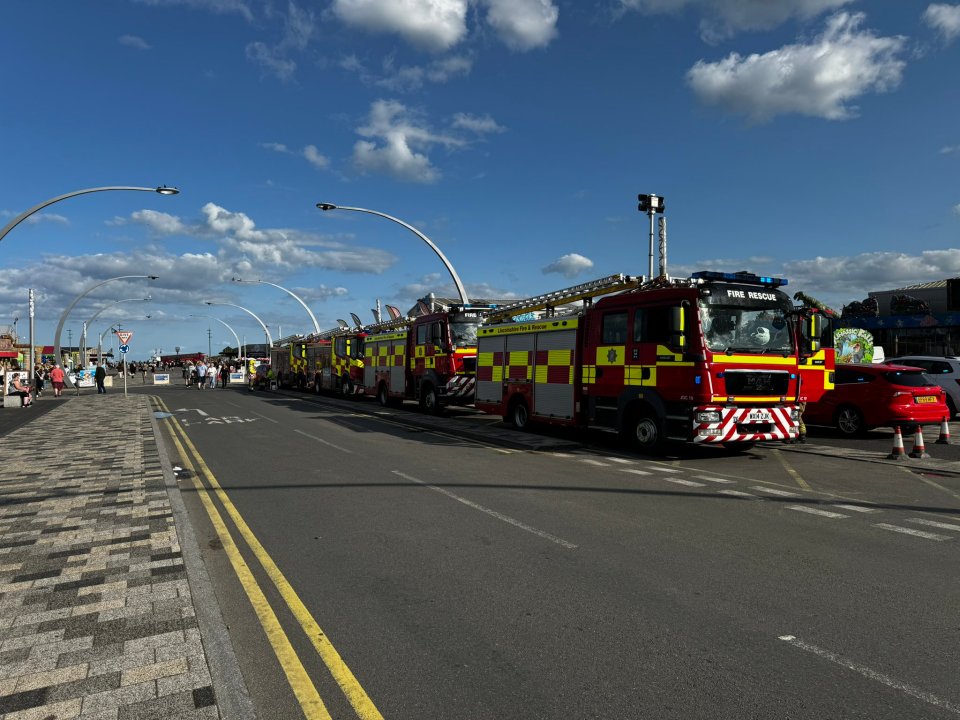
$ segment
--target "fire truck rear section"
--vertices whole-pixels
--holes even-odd
[[[800,391],[798,335],[806,339],[805,346],[816,352],[820,318],[795,324],[791,300],[775,287],[787,281],[748,274],[699,273],[689,279],[671,280],[661,277],[638,288],[605,297],[574,314],[537,321],[495,323],[482,327],[479,334],[476,408],[501,415],[519,429],[536,422],[616,430],[640,450],[656,450],[665,439],[746,446],[757,441],[795,438],[798,433],[798,398]],[[729,323],[730,335],[720,336],[720,329]]]

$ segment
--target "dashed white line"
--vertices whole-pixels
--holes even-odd
[[[877,523],[873,526],[883,529],[935,541],[943,541],[953,539],[948,536],[913,529],[885,523]]]
[[[793,646],[827,660],[847,669],[934,706],[960,715],[960,707],[932,694],[890,677],[865,666],[845,658],[827,650],[805,642],[792,635],[784,635],[777,638]]]
[[[579,461],[584,464],[600,467],[609,467],[609,463],[606,463],[598,460],[587,458],[580,458]]]
[[[705,484],[689,480],[682,479],[678,478],[666,478],[666,481],[676,484],[691,487],[705,487]]]
[[[834,507],[856,512],[865,513],[872,513],[879,512],[879,508],[875,508],[857,505],[841,504],[835,504]]]
[[[759,498],[755,495],[748,493],[740,491],[734,490],[721,490],[717,491],[717,495],[718,494],[755,500]]]
[[[322,444],[345,453],[348,454],[353,454],[353,451],[331,443],[323,439],[309,434],[297,429],[295,432]]]
[[[653,464],[649,464],[644,466],[651,470],[655,470],[659,472],[670,473],[678,473],[682,471],[675,469]]]
[[[805,506],[787,506],[787,509],[806,513],[829,518],[836,519],[848,518],[848,515],[842,514]]]
[[[431,484],[393,469],[392,473],[406,480],[413,482],[440,493],[465,505],[514,526],[569,549],[577,549],[577,545],[546,532],[525,524],[513,518],[463,498],[443,488]]]
[[[906,522],[910,522],[927,526],[941,528],[939,529],[951,530],[956,532],[960,532],[960,525],[956,525],[942,522],[919,518],[908,518]]]
[[[604,459],[611,462],[623,464],[634,464],[635,461],[629,459],[611,456],[609,456]]]
[[[726,484],[733,483],[734,481],[727,479],[710,476],[698,475],[694,477],[698,479],[707,481],[713,483],[722,484]]]
[[[648,476],[651,474],[647,471],[634,468],[620,468],[621,472],[644,476]]]
[[[760,486],[754,486],[750,488],[750,489],[773,495],[787,497],[798,497],[798,493],[795,493],[777,489]]]

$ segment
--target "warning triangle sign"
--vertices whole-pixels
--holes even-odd
[[[133,331],[117,331],[116,334],[121,344],[128,344],[133,335]]]

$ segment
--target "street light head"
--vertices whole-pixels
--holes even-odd
[[[324,211],[326,211],[338,209],[337,205],[334,204],[321,202],[322,203],[317,203],[316,207]]]
[[[151,280],[155,280],[159,278],[159,276],[151,275],[152,276],[147,276],[147,279]]]
[[[156,188],[156,193],[163,195],[176,195],[180,193],[179,189],[174,187],[162,186]]]
[[[209,305],[213,305],[214,303],[211,301],[205,301],[205,304]]]

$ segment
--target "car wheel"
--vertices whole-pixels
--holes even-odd
[[[437,394],[434,386],[430,383],[425,383],[421,389],[421,393],[420,402],[422,411],[428,414],[435,415],[440,414],[440,407]]]
[[[864,418],[862,414],[856,407],[850,406],[843,406],[837,412],[835,420],[835,424],[838,431],[847,436],[856,436],[863,435],[866,431],[866,427]]]
[[[948,408],[949,416],[950,421],[956,416],[957,412],[957,408],[952,396],[946,395],[946,403]]]
[[[378,389],[377,398],[378,402],[381,407],[387,407],[389,404],[389,397],[387,391],[386,385],[382,382]]]

